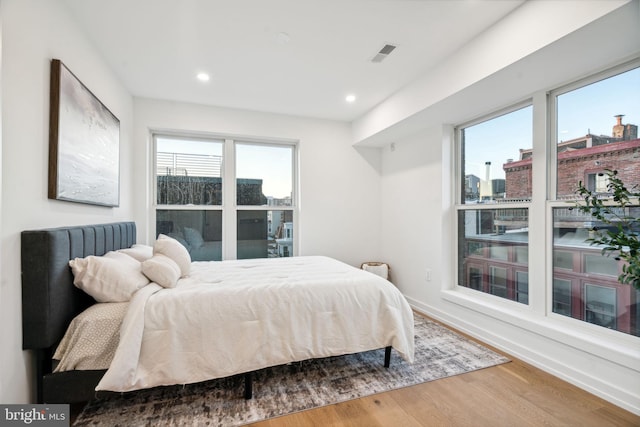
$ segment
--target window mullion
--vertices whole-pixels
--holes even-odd
[[[230,139],[226,139],[224,145],[223,185],[223,248],[223,259],[227,260],[232,259],[237,259],[237,213],[236,194],[235,141]]]
[[[532,201],[529,212],[529,284],[546,284],[545,277],[546,254],[545,245],[550,244],[546,238],[549,231],[545,221],[546,197],[547,190],[546,183],[548,172],[549,147],[547,143],[548,139],[547,122],[547,96],[543,91],[534,95],[532,101],[533,108],[532,125],[532,142],[533,146],[532,167]],[[544,314],[546,310],[546,302],[547,286],[529,286],[529,306],[534,311]]]

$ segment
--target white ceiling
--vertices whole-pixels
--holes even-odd
[[[524,0],[98,0],[64,0],[83,29],[128,90],[135,96],[320,118],[352,121],[450,55],[524,2]],[[399,46],[381,63],[371,63],[373,56],[387,43]],[[201,71],[209,73],[212,77],[206,84],[194,78]],[[358,97],[352,105],[345,102],[347,93]]]

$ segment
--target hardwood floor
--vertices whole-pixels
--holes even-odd
[[[252,424],[251,427],[295,427],[314,426],[353,427],[400,426],[405,427],[430,426],[506,426],[510,427],[531,426],[578,426],[583,427],[640,426],[640,417],[635,415],[492,347],[495,352],[505,354],[512,362],[498,366],[337,404],[301,412]]]

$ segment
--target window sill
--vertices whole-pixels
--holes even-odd
[[[555,314],[545,315],[534,312],[529,306],[506,300],[503,301],[490,295],[478,295],[474,292],[467,293],[466,290],[443,290],[441,294],[444,300],[493,318],[498,321],[508,323],[514,326],[576,349],[635,370],[640,372],[640,339],[634,336],[603,328],[578,320]]]

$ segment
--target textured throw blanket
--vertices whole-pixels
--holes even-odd
[[[412,362],[414,355],[414,324],[412,311],[402,294],[388,281],[376,275],[350,266],[330,258],[313,256],[286,258],[193,263],[191,275],[179,281],[176,288],[166,289],[152,283],[138,291],[132,299],[121,329],[120,342],[111,366],[95,390],[127,391],[163,385],[194,383],[301,360],[360,352],[390,345],[407,361]]]

